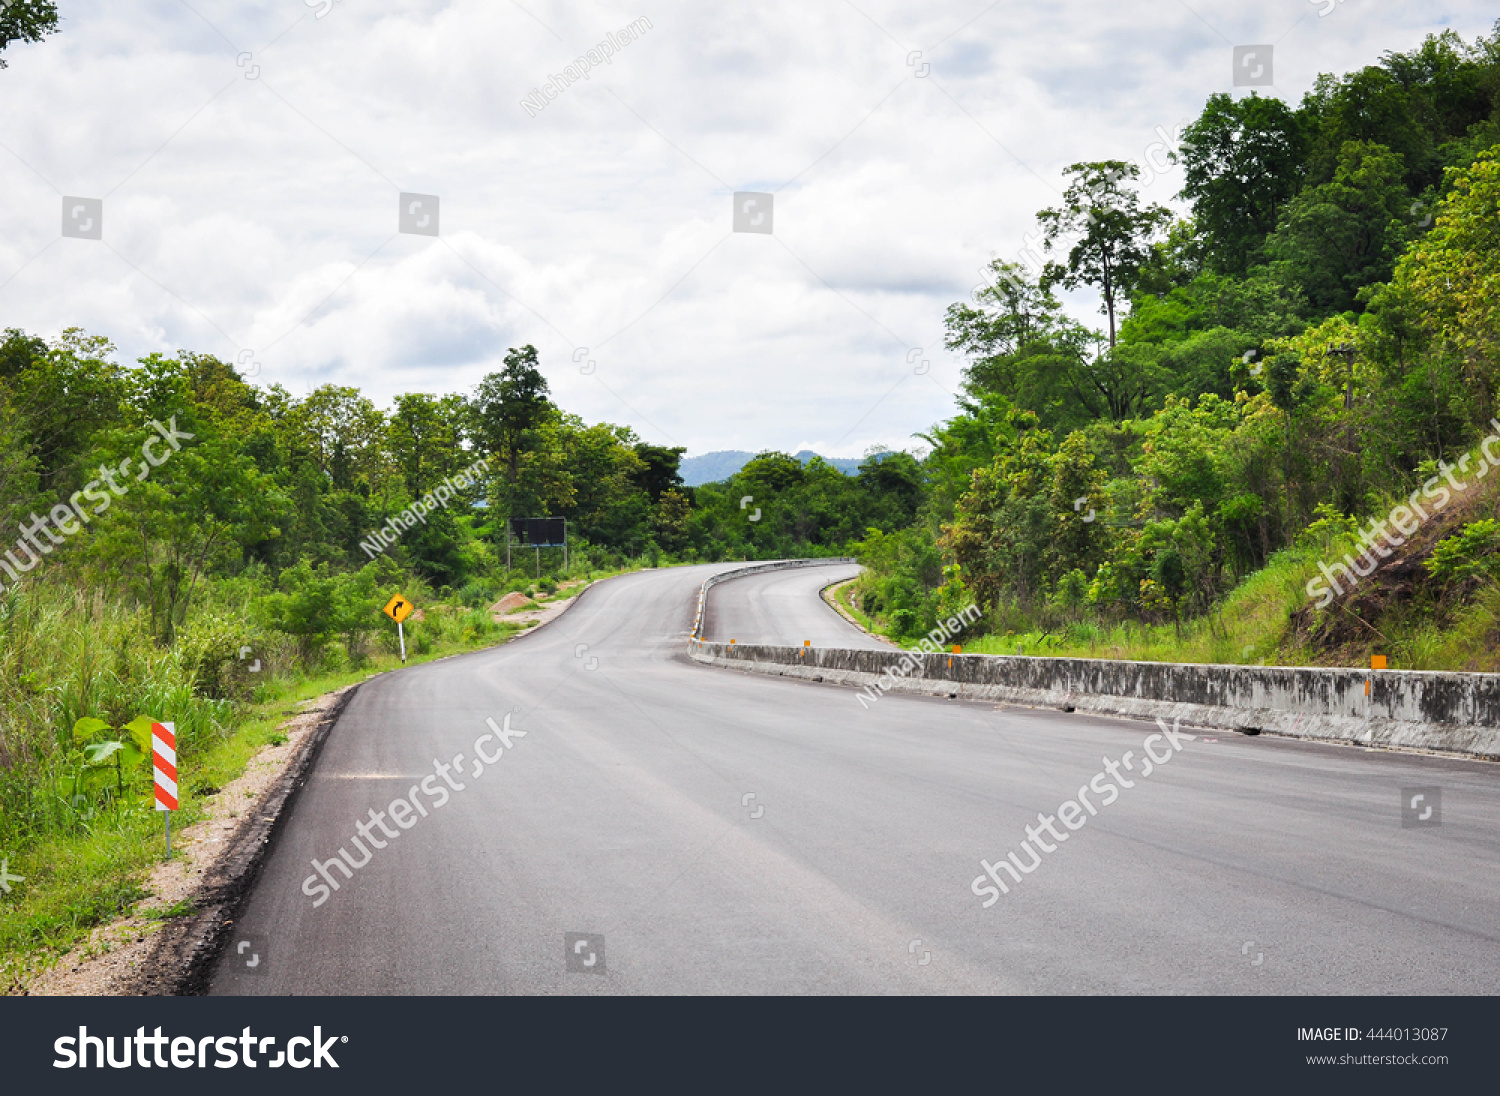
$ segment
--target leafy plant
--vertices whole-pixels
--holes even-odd
[[[1462,581],[1477,577],[1500,578],[1500,521],[1485,519],[1467,524],[1460,532],[1439,542],[1423,565],[1436,578],[1451,581]]]
[[[92,808],[101,793],[110,795],[109,785],[113,776],[113,797],[118,801],[124,798],[127,773],[139,767],[151,755],[153,718],[141,715],[119,729],[96,717],[86,716],[75,721],[71,731],[69,756],[72,760],[72,779],[68,802],[80,815]]]

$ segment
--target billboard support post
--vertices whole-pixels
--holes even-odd
[[[567,520],[563,518],[548,517],[544,518],[507,518],[507,570],[511,564],[511,543],[514,535],[516,545],[533,547],[536,553],[534,566],[536,579],[540,580],[540,551],[541,547],[562,548],[564,553],[564,574],[570,564],[567,525]]]

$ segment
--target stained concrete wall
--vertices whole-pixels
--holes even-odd
[[[1012,656],[961,655],[718,644],[694,640],[689,649],[694,659],[722,667],[855,686],[850,703],[875,704],[886,691],[1000,701],[1146,719],[1180,719],[1184,724],[1380,746],[1400,746],[1500,759],[1500,675],[1182,664]]]

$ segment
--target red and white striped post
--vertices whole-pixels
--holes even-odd
[[[164,813],[166,833],[167,859],[171,855],[170,832],[170,813],[179,807],[174,723],[152,723],[152,730],[155,808]]]

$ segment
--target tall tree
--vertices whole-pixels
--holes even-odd
[[[1063,172],[1073,180],[1064,192],[1062,206],[1043,210],[1037,216],[1044,229],[1044,248],[1051,253],[1063,240],[1074,240],[1063,264],[1048,262],[1041,284],[1044,290],[1057,283],[1071,289],[1082,283],[1097,287],[1103,298],[1102,310],[1108,316],[1108,342],[1112,349],[1116,341],[1118,306],[1133,289],[1142,268],[1152,258],[1151,239],[1173,219],[1170,210],[1155,204],[1142,208],[1137,194],[1121,182],[1139,177],[1139,167],[1123,161],[1074,163]]]
[[[1303,287],[1312,305],[1332,312],[1352,308],[1359,288],[1388,279],[1409,235],[1403,218],[1407,216],[1408,196],[1402,181],[1402,158],[1380,144],[1351,140],[1344,145],[1332,181],[1303,190],[1284,210],[1281,225],[1267,242],[1267,250],[1277,261],[1286,263],[1294,281]]]
[[[391,456],[399,467],[410,497],[417,498],[434,487],[445,477],[455,472],[462,455],[459,449],[461,441],[459,400],[451,396],[438,398],[421,392],[399,395],[391,414],[386,440]]]
[[[503,359],[504,367],[501,372],[488,374],[478,386],[473,404],[476,434],[490,451],[500,455],[506,464],[509,483],[515,484],[519,475],[523,436],[543,422],[552,411],[547,383],[539,368],[538,355],[534,346],[528,344],[520,348],[510,348]]]
[[[679,471],[681,459],[687,450],[683,447],[665,447],[639,442],[634,445],[635,452],[645,464],[645,471],[636,477],[636,483],[647,491],[654,504],[665,492],[682,487],[683,481]]]
[[[288,410],[288,423],[295,461],[310,459],[336,488],[348,489],[358,481],[377,479],[387,424],[384,414],[356,388],[326,384],[316,389]]]
[[[945,319],[947,349],[962,351],[977,359],[1002,354],[1013,355],[1047,334],[1060,313],[1060,305],[1050,291],[1028,277],[1022,265],[995,259],[987,267],[994,278],[974,294],[978,309],[962,301],[949,305]]]
[[[1193,220],[1206,243],[1210,265],[1220,273],[1243,275],[1257,258],[1262,241],[1276,227],[1281,210],[1299,188],[1308,138],[1304,119],[1278,99],[1250,95],[1237,101],[1223,92],[1210,97],[1198,119],[1185,129],[1180,150],[1172,158],[1183,165],[1185,182],[1180,196],[1193,203]]]

